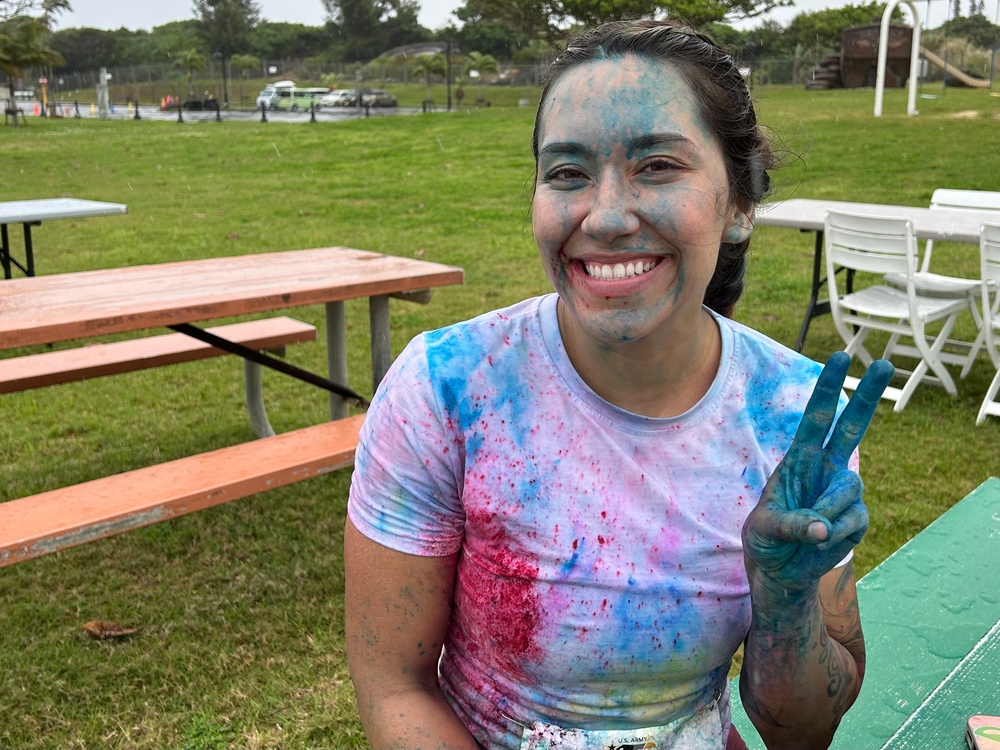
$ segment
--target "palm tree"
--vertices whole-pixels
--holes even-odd
[[[174,60],[174,67],[183,70],[186,74],[189,86],[189,97],[194,98],[193,79],[195,73],[202,70],[206,67],[206,60],[205,55],[195,48],[191,48],[179,54]]]
[[[424,55],[417,58],[413,70],[414,74],[424,76],[426,87],[425,104],[430,103],[430,93],[431,79],[434,74],[445,75],[446,71],[446,63],[444,57],[438,53],[433,55]]]
[[[533,69],[534,85],[540,85],[541,71],[558,55],[558,50],[550,43],[541,39],[532,39],[526,46],[521,48],[514,54],[513,61],[518,64],[531,63]]]
[[[0,0],[0,23],[17,17],[32,16],[39,13],[47,28],[51,28],[51,22],[55,13],[71,10],[68,0]]]
[[[4,20],[0,26],[0,70],[7,74],[8,80],[9,100],[7,106],[12,112],[14,126],[18,125],[17,109],[15,99],[15,84],[22,76],[26,68],[60,65],[64,63],[62,56],[45,46],[44,39],[49,30],[45,19],[26,16],[18,16]]]
[[[236,54],[231,59],[231,65],[239,69],[241,81],[240,86],[240,95],[241,103],[245,103],[248,101],[246,96],[245,89],[249,71],[260,68],[260,59],[254,55],[248,54]]]
[[[498,64],[496,59],[491,55],[474,51],[469,53],[468,58],[470,71],[475,70],[478,74],[477,79],[477,105],[482,103],[481,91],[482,77],[484,72],[490,72],[497,73],[498,69]]]

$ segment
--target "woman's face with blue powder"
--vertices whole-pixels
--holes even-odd
[[[533,204],[533,231],[547,273],[576,327],[605,345],[686,334],[700,315],[704,294],[714,272],[721,240],[736,241],[748,219],[729,203],[726,169],[721,150],[703,120],[690,85],[675,66],[629,55],[620,58],[587,62],[567,70],[551,88],[539,112],[537,176]]]

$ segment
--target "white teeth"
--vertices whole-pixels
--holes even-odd
[[[585,268],[586,272],[590,277],[605,280],[617,280],[626,278],[630,278],[636,275],[640,275],[652,269],[655,265],[655,261],[650,262],[629,262],[628,265],[620,263],[612,265],[593,263],[585,264]]]

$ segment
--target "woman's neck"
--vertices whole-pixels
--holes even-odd
[[[679,323],[671,330],[637,341],[611,345],[583,333],[560,301],[556,307],[561,336],[569,359],[582,379],[603,399],[629,412],[649,417],[675,417],[689,410],[705,395],[715,378],[721,358],[721,336],[717,323],[709,313],[700,308],[689,323]]]

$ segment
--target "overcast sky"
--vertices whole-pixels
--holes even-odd
[[[57,28],[86,27],[113,29],[123,27],[134,30],[151,28],[168,22],[194,18],[191,0],[69,0],[74,12],[60,14]],[[325,22],[322,0],[259,0],[262,17],[269,21],[282,21],[321,26]],[[420,0],[421,10],[419,18],[422,25],[431,29],[438,29],[454,19],[450,13],[461,4],[461,0]],[[800,12],[844,6],[849,0],[798,0],[794,7],[784,8],[774,12],[771,17],[784,24]],[[914,0],[920,15],[927,27],[933,28],[945,21],[951,5],[950,0]],[[995,20],[999,0],[986,0],[986,16],[991,20]],[[735,24],[743,28],[760,24],[758,18],[748,23]],[[968,0],[961,0],[963,12],[967,12]],[[860,4],[865,0],[855,0],[854,4]]]

